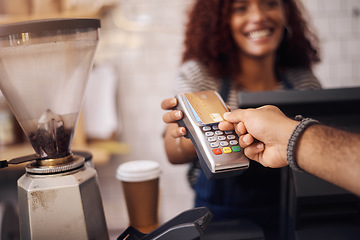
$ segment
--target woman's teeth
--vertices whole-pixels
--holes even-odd
[[[264,29],[262,30],[253,31],[249,33],[248,32],[248,37],[251,39],[256,39],[268,36],[272,33],[271,32],[269,29]]]

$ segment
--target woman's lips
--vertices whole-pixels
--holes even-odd
[[[273,32],[273,30],[269,28],[267,29],[263,29],[251,31],[245,34],[247,37],[253,40],[255,40],[270,36]]]

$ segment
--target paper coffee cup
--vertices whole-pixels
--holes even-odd
[[[134,160],[136,161],[131,161],[121,164],[118,168],[116,174],[117,179],[121,181],[129,217],[130,225],[140,230],[145,229],[150,231],[152,227],[156,228],[158,221],[159,178],[161,173],[159,162],[148,160]]]

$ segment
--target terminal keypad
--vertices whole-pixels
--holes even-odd
[[[238,140],[238,136],[236,135],[235,131],[223,131],[219,130],[218,125],[219,124],[215,124],[211,125],[207,125],[202,127],[202,130],[205,136],[212,151],[215,155],[226,154],[228,154],[241,151]]]

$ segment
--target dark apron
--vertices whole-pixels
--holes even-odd
[[[241,218],[245,218],[253,221],[264,228],[273,228],[278,226],[280,201],[280,169],[265,168],[260,164],[251,160],[249,168],[242,174],[238,176],[221,179],[216,179],[208,180],[201,170],[194,187],[196,193],[195,200],[195,207],[206,206],[214,213],[214,221],[223,220],[228,220]],[[223,83],[219,93],[226,103],[230,88],[230,79],[223,79]],[[278,75],[287,90],[293,88],[289,81],[284,76]]]

